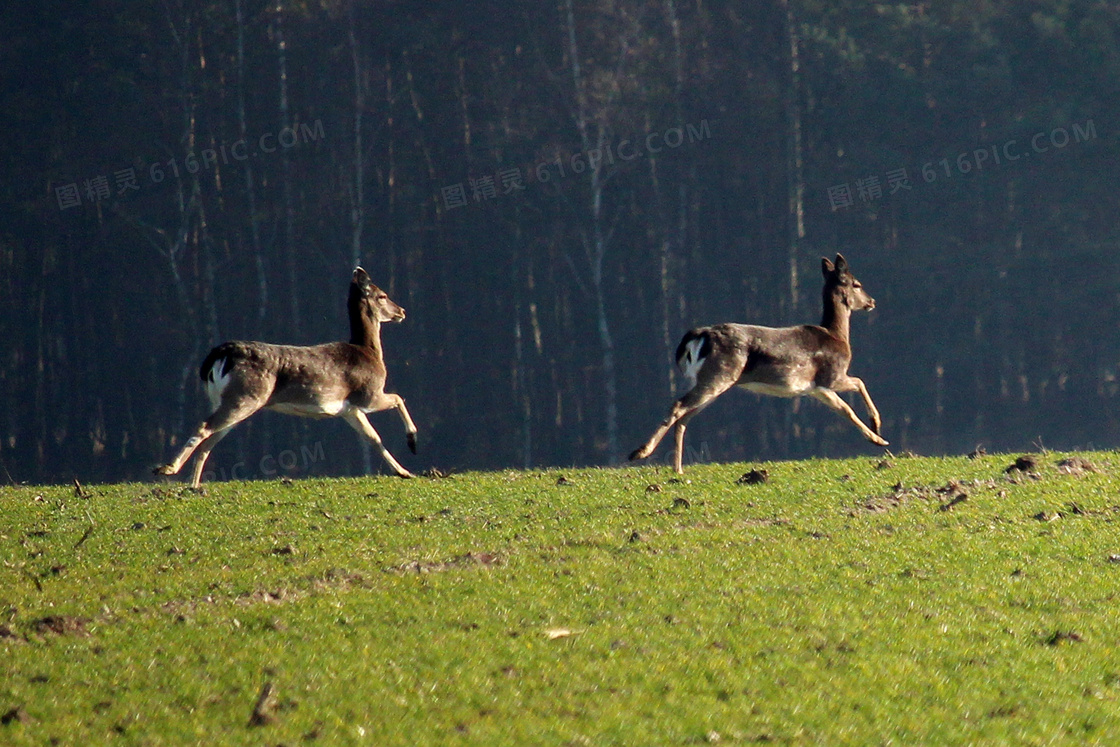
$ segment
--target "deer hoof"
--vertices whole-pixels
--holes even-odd
[[[643,449],[637,449],[630,454],[628,458],[629,461],[634,461],[642,459],[648,455],[643,453]]]
[[[156,466],[153,470],[152,469],[153,474],[166,476],[170,476],[175,474],[176,472],[170,464]]]
[[[415,433],[409,433],[407,436],[407,440],[410,450],[413,454],[417,454],[417,438]]]
[[[406,470],[403,471],[398,473],[397,472],[397,476],[403,479],[409,479],[415,477],[412,473]]]
[[[888,441],[877,435],[870,440],[874,443],[880,446],[884,447],[889,445]]]

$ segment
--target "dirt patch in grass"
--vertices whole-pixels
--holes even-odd
[[[59,615],[40,618],[33,622],[33,628],[37,633],[44,634],[88,636],[89,632],[86,627],[89,622],[87,618]]]
[[[1042,478],[1043,461],[1040,455],[1027,454],[1017,458],[1014,463],[1006,467],[1004,471],[1010,481],[1018,483],[1025,479],[1032,479],[1037,480]],[[1097,466],[1087,459],[1077,456],[1059,459],[1056,463],[1058,473],[1081,477],[1087,474],[1096,474],[1102,472]]]
[[[767,527],[783,527],[790,528],[794,525],[791,520],[780,517],[758,517],[756,518],[747,518],[736,521],[733,525],[734,529]],[[713,524],[711,528],[717,528],[721,525]]]
[[[768,471],[764,469],[752,469],[744,474],[736,480],[736,484],[743,485],[749,485],[762,484],[768,482],[770,478]]]
[[[935,489],[929,486],[918,486],[906,487],[900,482],[894,485],[888,493],[870,497],[848,513],[851,517],[863,513],[882,513],[903,506],[915,500],[929,501],[935,494]]]
[[[953,479],[941,486],[905,486],[900,482],[895,484],[888,493],[870,497],[848,512],[849,517],[864,513],[882,513],[910,503],[916,500],[938,503],[937,510],[942,512],[949,511],[968,500],[970,491],[980,489],[994,489],[998,487],[994,480],[957,480]]]
[[[253,708],[247,725],[251,727],[265,726],[275,721],[275,717],[273,713],[274,705],[272,702],[273,686],[271,682],[267,682],[263,686]]]
[[[361,585],[365,582],[365,578],[359,573],[353,572],[340,568],[331,568],[321,576],[310,577],[312,587],[316,589],[321,589],[347,587]]]
[[[430,562],[420,561],[412,561],[387,568],[387,572],[402,573],[412,572],[423,573],[439,572],[476,567],[491,567],[502,563],[496,554],[482,552],[484,553],[468,553],[443,561]]]
[[[302,577],[292,587],[276,587],[269,589],[263,588],[236,594],[222,595],[209,595],[199,598],[174,600],[163,603],[160,607],[162,611],[185,619],[185,615],[193,612],[199,607],[206,604],[215,605],[223,603],[231,603],[242,608],[261,604],[268,605],[285,604],[305,598],[315,591],[343,588],[363,584],[365,580],[362,575],[337,568],[333,568],[321,575]]]
[[[1084,638],[1078,632],[1071,631],[1056,630],[1044,637],[1043,641],[1046,645],[1053,646],[1057,646],[1063,643],[1076,643],[1083,642]]]
[[[295,592],[285,588],[278,588],[274,590],[256,590],[252,592],[243,593],[233,600],[235,604],[242,606],[246,606],[258,604],[278,604],[293,601],[294,598],[305,596],[305,593]]]
[[[0,642],[12,642],[19,643],[26,642],[26,638],[16,633],[10,626],[4,624],[0,626]]]
[[[1015,476],[1030,475],[1037,475],[1041,460],[1038,455],[1028,454],[1017,457],[1014,463],[1005,468],[1004,472],[1009,475]]]
[[[1091,462],[1083,458],[1074,456],[1076,457],[1065,458],[1057,462],[1058,471],[1064,474],[1068,474],[1076,476],[1083,476],[1088,473],[1098,473],[1101,471]]]

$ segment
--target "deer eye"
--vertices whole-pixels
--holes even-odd
[[[860,282],[856,281],[857,282],[853,282],[852,287],[856,289],[858,289],[862,288],[862,284]]]

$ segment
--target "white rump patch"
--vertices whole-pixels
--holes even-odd
[[[686,378],[695,384],[698,373],[706,359],[701,356],[700,352],[705,342],[705,337],[696,337],[687,343],[681,356],[678,360],[678,366]]]
[[[220,373],[223,368],[226,360],[222,358],[215,361],[209,371],[207,379],[205,383],[205,391],[212,404],[212,407],[216,410],[220,403],[222,393],[228,385],[230,381],[229,371],[224,374]]]

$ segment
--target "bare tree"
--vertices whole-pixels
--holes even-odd
[[[169,4],[166,9],[169,32],[178,59],[179,77],[177,92],[181,125],[178,142],[183,151],[182,155],[169,148],[172,157],[167,166],[174,183],[177,224],[174,228],[164,228],[142,218],[128,214],[117,205],[114,211],[141,234],[164,260],[192,342],[192,348],[180,373],[176,388],[175,426],[180,429],[186,418],[186,391],[193,372],[194,363],[207,337],[201,333],[197,304],[193,301],[184,276],[183,262],[190,247],[198,245],[200,232],[206,231],[201,199],[201,188],[197,168],[189,181],[185,181],[179,165],[194,157],[196,138],[194,71],[191,58],[191,38],[194,27],[192,12],[182,1],[174,8]],[[216,314],[211,293],[204,306],[209,306],[209,333],[216,333],[216,321],[211,318]],[[160,180],[164,179],[163,164],[157,163],[152,166],[160,171]]]
[[[361,262],[364,219],[364,155],[362,135],[362,127],[365,92],[365,78],[361,63],[360,52],[355,32],[354,11],[354,1],[348,5],[348,38],[353,68],[354,84],[354,113],[353,136],[354,162],[353,187],[351,194],[351,227],[352,233],[351,256],[351,266],[358,266]]]
[[[285,241],[285,252],[289,282],[289,300],[293,331],[298,338],[302,330],[299,297],[298,267],[295,254],[294,229],[294,211],[291,180],[291,162],[286,148],[281,148],[282,188],[284,211]],[[288,90],[287,43],[284,34],[284,0],[277,0],[272,22],[272,29],[277,49],[277,56],[279,91],[279,109],[281,130],[291,128],[291,120]]]
[[[258,289],[257,319],[259,327],[263,330],[268,308],[268,282],[262,253],[256,203],[254,172],[250,159],[243,163],[251,242]],[[240,139],[245,142],[247,135],[247,123],[245,93],[245,75],[244,34],[245,27],[242,0],[235,0],[235,6],[237,29],[237,50],[238,84],[237,110]]]
[[[594,302],[602,365],[605,402],[605,422],[609,463],[618,463],[619,442],[618,437],[617,378],[615,366],[615,347],[606,310],[603,268],[605,256],[613,235],[614,227],[606,228],[604,216],[604,195],[608,176],[601,161],[588,170],[589,187],[587,209],[589,227],[579,227],[580,239],[590,276],[591,292]],[[572,0],[565,0],[569,64],[574,89],[575,105],[573,115],[579,136],[583,157],[590,158],[593,152],[601,155],[609,142],[609,130],[606,117],[618,87],[613,85],[607,94],[607,100],[599,112],[591,113],[588,97],[589,82],[584,77],[577,38],[575,14]],[[619,68],[625,59],[627,44],[622,38],[623,49],[619,56]],[[579,274],[569,254],[565,254],[569,264],[579,278]]]
[[[790,76],[786,92],[786,113],[788,125],[788,164],[787,169],[788,191],[788,238],[789,296],[788,318],[796,319],[799,303],[799,277],[798,264],[805,232],[804,213],[804,195],[805,189],[803,169],[801,104],[800,99],[801,76],[800,43],[795,17],[789,0],[780,0],[784,16],[789,55],[788,59]]]
[[[674,320],[671,311],[671,298],[674,287],[674,265],[684,246],[687,229],[687,191],[685,179],[678,179],[676,186],[676,224],[674,232],[669,229],[665,217],[667,211],[661,185],[658,153],[650,152],[649,157],[650,180],[653,187],[658,221],[661,225],[658,256],[659,283],[661,314],[661,339],[666,361],[672,361],[674,356]],[[684,75],[681,26],[674,0],[665,0],[664,5],[666,20],[673,39],[673,99],[674,125],[679,129],[683,129],[685,125],[683,113]],[[665,366],[667,373],[667,390],[670,396],[674,394],[677,385],[676,366]],[[654,128],[647,110],[647,133]]]
[[[365,100],[365,74],[362,67],[361,56],[356,34],[354,10],[356,0],[348,5],[348,39],[353,69],[354,101],[353,145],[354,155],[353,187],[350,191],[351,201],[351,265],[355,267],[361,265],[362,251],[362,240],[365,218],[364,202],[365,160],[362,131]],[[369,440],[361,440],[361,445],[363,472],[370,475],[373,468],[371,447]]]

